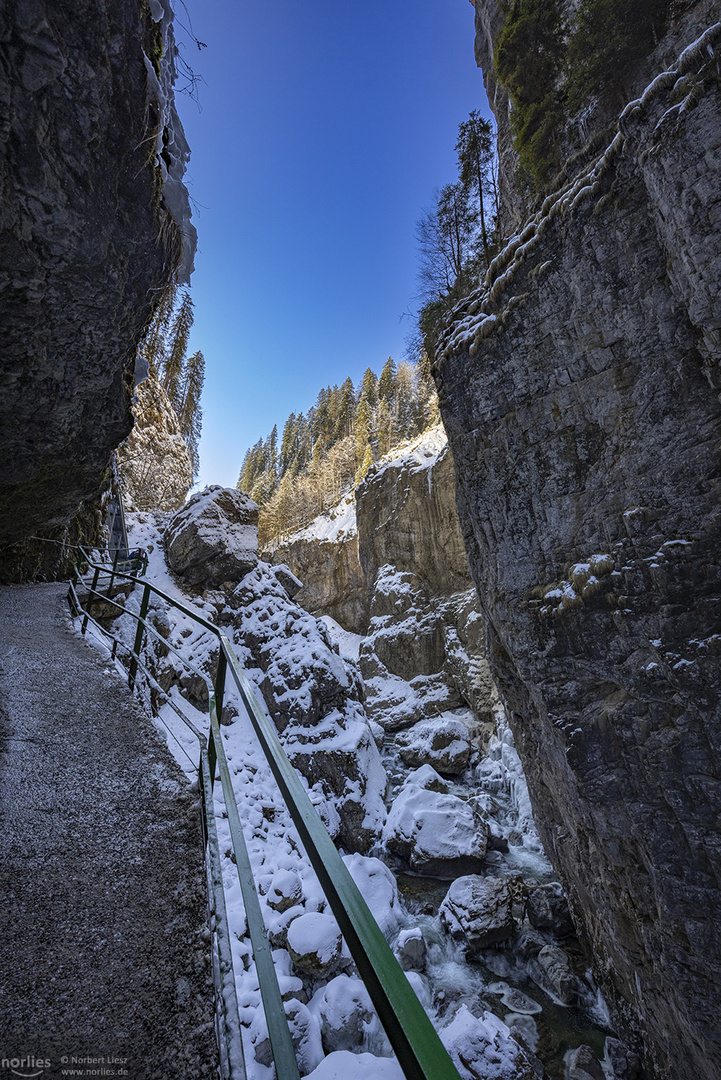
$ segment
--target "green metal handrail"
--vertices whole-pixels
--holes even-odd
[[[246,1080],[232,956],[231,941],[222,876],[222,869],[212,793],[214,767],[211,763],[211,755],[205,735],[192,723],[137,657],[133,657],[150,684],[194,735],[199,745],[198,779],[201,796],[202,820],[206,854],[206,868],[211,932],[217,953],[217,961],[214,955],[214,982],[217,988],[216,1020],[222,1080]],[[128,646],[94,619],[81,605],[73,582],[71,582],[68,597],[73,615],[83,615],[82,633],[86,632],[88,622],[92,623],[100,633],[113,641],[112,656],[116,656],[118,647],[133,655]],[[121,613],[132,614],[108,596],[102,598],[119,609]],[[186,660],[188,667],[203,678],[203,674]],[[158,633],[149,623],[146,629]]]
[[[215,625],[150,582],[119,572],[114,576],[128,578],[143,586],[138,627],[130,670],[130,685],[134,685],[151,593],[217,636],[219,643],[219,660],[210,701],[210,724],[209,747],[215,747],[233,844],[238,836],[240,852],[245,848],[241,826],[220,733],[220,724],[227,671],[232,676],[259,741],[313,867],[407,1080],[461,1080],[455,1067],[326,830],[297,773],[287,757],[276,732],[236,656],[229,638]],[[276,1068],[277,1080],[294,1079],[298,1074],[294,1053],[292,1067],[285,1054],[287,1024],[277,1022],[285,1016],[279,989],[277,1000],[272,986],[277,980],[248,860],[242,875],[238,850],[236,860],[244,902],[257,907],[261,925],[255,927],[257,939],[262,937],[258,954],[250,928],[251,918],[247,904],[246,912]],[[85,557],[96,574],[91,591],[97,593],[98,574],[108,569]],[[268,985],[263,987],[267,973]]]

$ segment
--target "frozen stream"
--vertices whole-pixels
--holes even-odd
[[[564,1080],[564,1054],[584,1043],[602,1060],[605,1038],[611,1031],[602,998],[593,991],[590,973],[586,973],[590,992],[583,1006],[565,1006],[533,981],[527,963],[510,949],[487,950],[476,956],[470,956],[443,930],[437,913],[448,891],[450,881],[394,869],[404,906],[420,927],[427,944],[426,977],[435,1013],[440,1018],[463,1002],[473,1011],[488,1009],[505,1022],[542,1063],[550,1080]],[[500,781],[502,745],[493,739],[489,757],[468,769],[461,777],[448,780],[450,791],[461,798],[480,797],[504,833],[522,841],[508,846],[508,852],[488,851],[484,873],[490,876],[522,876],[526,881],[547,884],[557,880],[532,824],[525,818],[523,833],[519,828],[519,809]],[[391,798],[398,792],[410,770],[400,759],[393,736],[387,737],[383,749],[383,761],[389,776]],[[562,942],[564,949],[570,953],[580,971],[585,972],[586,964],[574,938]]]

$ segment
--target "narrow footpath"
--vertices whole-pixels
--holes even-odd
[[[0,589],[0,885],[2,900],[0,943],[0,1080],[10,1077],[127,1077],[131,1080],[199,1080],[217,1075],[204,874],[197,799],[154,727],[109,661],[73,632],[65,600],[67,585],[10,586]]]

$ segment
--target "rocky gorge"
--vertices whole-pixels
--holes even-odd
[[[721,322],[719,316],[721,131],[718,52],[721,33],[714,4],[679,4],[665,37],[637,71],[637,92],[608,130],[604,116],[587,133],[604,138],[601,153],[589,146],[559,179],[557,189],[533,207],[518,186],[510,154],[502,162],[507,217],[516,233],[495,259],[481,288],[458,306],[439,344],[435,368],[441,411],[455,462],[462,532],[483,615],[489,662],[523,762],[539,832],[567,893],[576,927],[595,958],[594,972],[619,1026],[642,1057],[648,1075],[669,1080],[710,1080],[718,1075],[719,1045],[719,646],[721,639],[719,472]],[[506,103],[489,60],[503,16],[495,0],[476,0],[478,45],[502,128]]]
[[[478,614],[471,591],[434,596],[418,576],[385,563],[376,574],[366,636],[351,634],[327,616],[317,619],[297,604],[302,584],[287,565],[264,562],[257,554],[257,507],[240,492],[214,487],[194,496],[176,515],[136,514],[129,517],[131,542],[149,551],[149,579],[225,628],[278,731],[287,753],[307,783],[312,800],[465,1080],[480,1080],[492,1067],[500,1080],[563,1079],[569,1054],[607,1063],[608,1077],[635,1080],[634,1070],[619,1064],[627,1051],[614,1039],[564,900],[538,839],[518,756],[483,659]],[[387,1043],[260,752],[249,733],[242,703],[226,695],[222,732],[302,1074],[322,1077],[325,1059],[349,1051],[365,1074],[398,1078]],[[193,749],[172,711],[180,704],[201,727],[208,702],[206,680],[215,670],[214,638],[179,614],[152,601],[147,615],[154,629],[143,648],[144,695],[171,747],[192,778]],[[266,1080],[270,1059],[241,907],[234,917],[234,967],[250,1077]],[[403,483],[417,470],[427,499],[448,454],[442,429],[434,429],[388,464]],[[232,913],[237,882],[229,844],[220,820],[227,902]],[[415,655],[410,645],[412,625],[432,627],[438,643],[430,648],[423,632]],[[124,614],[114,628],[130,646],[135,633],[133,620]],[[436,509],[453,506],[452,487],[446,487]],[[135,589],[124,604],[136,611],[141,595]],[[417,531],[416,559],[429,537]],[[391,648],[393,621],[399,627],[397,653]],[[417,674],[419,659],[433,670]],[[570,1077],[587,1080],[579,1066]]]

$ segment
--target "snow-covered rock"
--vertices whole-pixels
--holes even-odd
[[[323,1048],[326,1053],[342,1050],[350,1050],[361,1045],[367,1031],[372,1027],[379,1027],[368,992],[360,979],[341,974],[332,979],[323,989],[318,991],[310,1005],[317,1010],[320,1019]]]
[[[266,903],[276,911],[282,913],[300,903],[303,894],[302,885],[298,874],[291,870],[280,869],[273,877],[271,886],[266,896]]]
[[[167,524],[164,539],[168,565],[186,584],[197,588],[208,589],[238,582],[258,561],[258,540],[257,535],[258,507],[248,496],[236,490],[213,485],[196,494]]]
[[[350,851],[367,850],[378,837],[385,817],[384,797],[386,785],[385,772],[361,702],[362,691],[354,664],[343,659],[330,645],[326,629],[289,598],[271,566],[260,562],[234,589],[219,612],[219,620],[226,625],[246,666],[256,672],[256,679],[269,712],[281,734],[289,759],[307,780],[318,809],[332,834]]]
[[[471,739],[469,733],[469,725],[456,714],[443,714],[432,720],[425,720],[397,737],[397,743],[401,757],[406,764],[417,767],[428,764],[441,773],[449,775],[460,774],[468,765],[471,749]]]
[[[404,1075],[397,1059],[377,1057],[369,1053],[356,1054],[350,1051],[339,1051],[326,1057],[314,1071],[308,1075],[307,1080],[404,1080]]]
[[[488,838],[488,828],[483,818],[473,806],[449,792],[446,784],[431,766],[427,765],[410,774],[391,807],[383,833],[383,842],[387,850],[415,871],[438,877],[454,876],[479,870],[483,864]]]
[[[384,935],[389,939],[397,931],[403,917],[399,898],[398,887],[393,873],[380,859],[357,854],[345,855],[343,860],[362,896]]]
[[[427,951],[426,943],[420,928],[414,927],[401,931],[396,942],[396,952],[399,962],[405,971],[421,971],[425,968]]]
[[[513,1037],[507,1025],[486,1010],[480,1017],[474,1016],[466,1005],[461,1005],[449,1025],[440,1032],[441,1039],[454,1062],[463,1080],[537,1080],[537,1075],[530,1057]]]
[[[451,885],[439,911],[441,921],[453,938],[460,942],[469,952],[476,952],[510,939],[515,929],[512,906],[512,897],[506,878],[486,878],[475,874],[459,878]]]
[[[325,975],[336,967],[341,957],[342,937],[335,919],[329,912],[307,912],[292,920],[287,931],[287,945],[294,966],[299,972],[314,977]]]

